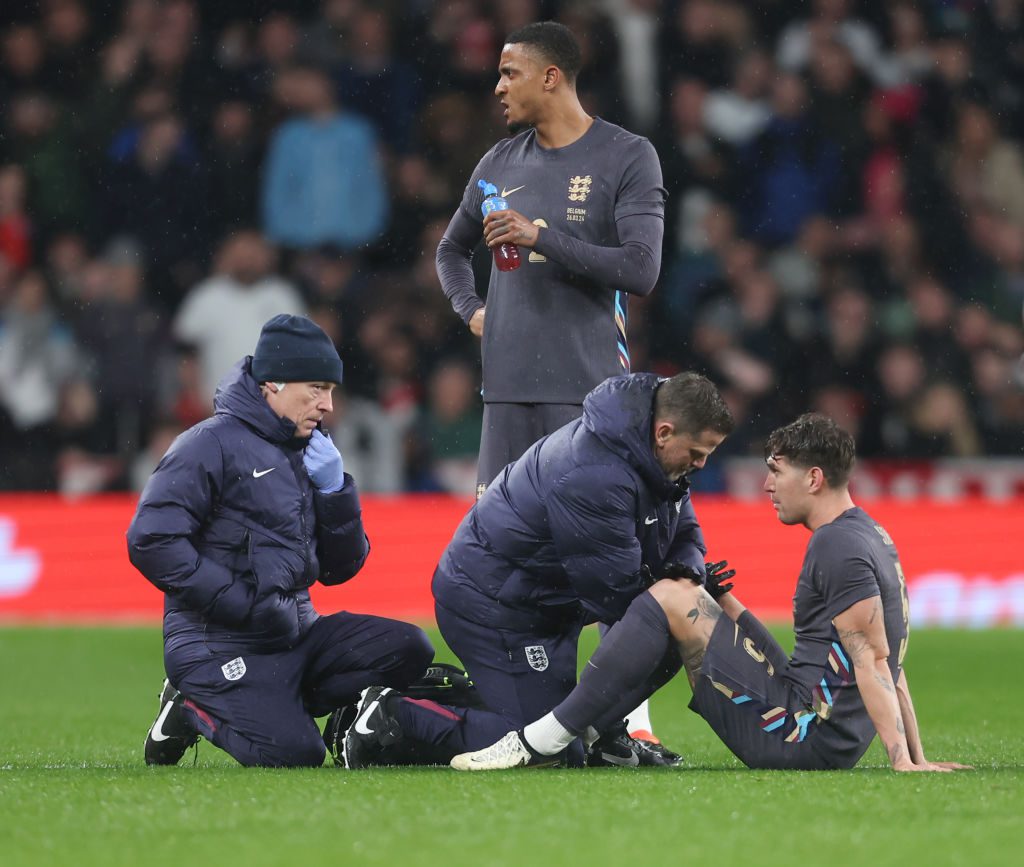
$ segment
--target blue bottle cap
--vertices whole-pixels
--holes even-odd
[[[483,192],[484,197],[494,196],[498,194],[498,189],[494,184],[481,179],[482,180],[478,180],[478,186]]]

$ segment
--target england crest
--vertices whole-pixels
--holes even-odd
[[[549,665],[549,661],[545,649],[541,644],[536,646],[526,646],[525,649],[526,658],[531,668],[537,671],[543,671],[547,669]]]
[[[246,666],[243,657],[237,657],[221,666],[224,677],[229,681],[236,681],[242,678],[246,672]]]

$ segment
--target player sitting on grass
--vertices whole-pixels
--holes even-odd
[[[689,581],[663,579],[635,598],[626,613],[603,640],[571,694],[545,716],[484,749],[455,756],[450,764],[459,770],[484,770],[548,764],[635,684],[643,681],[672,645],[678,646],[693,691],[692,706],[739,759],[752,769],[852,769],[878,732],[894,771],[946,771],[968,767],[950,762],[931,762],[925,756],[903,663],[909,631],[909,607],[903,573],[893,541],[885,530],[851,500],[847,484],[855,459],[853,438],[828,418],[810,413],[771,433],[766,446],[768,473],[764,486],[783,524],[800,524],[812,531],[794,598],[795,650],[790,658],[762,624],[733,596],[728,572],[716,579],[710,569],[706,589]]]

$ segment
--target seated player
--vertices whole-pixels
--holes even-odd
[[[625,616],[610,631],[586,667],[575,690],[549,714],[484,749],[454,757],[452,766],[461,770],[483,770],[545,764],[582,733],[623,693],[644,680],[667,654],[680,653],[693,691],[691,706],[744,764],[755,769],[852,769],[878,733],[894,771],[946,771],[967,766],[926,759],[903,664],[909,629],[908,597],[896,549],[887,532],[851,500],[847,484],[855,460],[853,438],[825,416],[809,414],[771,433],[766,448],[768,474],[764,487],[784,525],[801,524],[812,532],[794,596],[795,649],[791,658],[732,593],[731,573],[709,574],[706,590],[688,581],[662,580],[635,598]]]

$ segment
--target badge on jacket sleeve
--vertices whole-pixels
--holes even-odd
[[[535,671],[543,671],[547,669],[549,665],[549,660],[544,647],[540,645],[535,646],[525,646],[525,653],[529,664]]]
[[[246,666],[243,657],[237,657],[221,666],[224,677],[229,681],[236,681],[242,678],[246,672]]]

